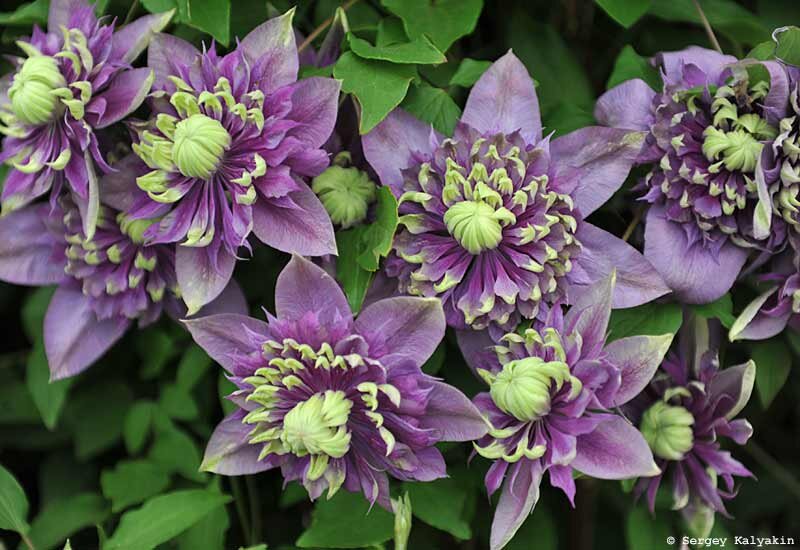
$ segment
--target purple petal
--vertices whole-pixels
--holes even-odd
[[[248,306],[246,298],[242,289],[235,279],[231,279],[223,291],[211,302],[205,306],[197,313],[198,317],[217,314],[230,313],[245,315],[248,313]]]
[[[650,477],[660,473],[647,443],[639,431],[623,418],[615,415],[608,415],[607,419],[598,425],[594,431],[588,434],[578,436],[576,456],[572,463],[572,467],[589,476],[601,479],[627,479],[637,477]]]
[[[764,110],[768,123],[778,126],[781,119],[787,115],[789,105],[788,100],[790,89],[790,85],[787,73],[783,65],[775,61],[765,61],[761,63],[767,70],[770,76],[770,83],[768,95],[764,99]]]
[[[604,126],[639,131],[648,131],[654,120],[652,109],[652,101],[656,94],[647,83],[640,79],[633,79],[624,82],[604,93],[597,101],[594,112],[595,119]]]
[[[92,239],[94,236],[100,209],[98,180],[91,154],[88,149],[84,151],[84,161],[86,169],[87,183],[87,197],[83,197],[73,192],[73,197],[78,207],[81,216],[83,232],[87,240]]]
[[[208,247],[195,247],[177,246],[175,260],[177,281],[184,301],[188,309],[187,315],[192,315],[196,313],[205,305],[211,302],[225,289],[232,276],[236,260],[224,247],[220,248],[217,255],[217,265],[215,266],[209,254]]]
[[[126,63],[132,63],[147,47],[153,37],[168,25],[175,12],[174,9],[161,13],[146,15],[124,26],[115,32],[112,38],[112,51],[109,57],[115,59],[120,59]]]
[[[614,399],[614,406],[621,406],[639,394],[648,384],[653,377],[668,350],[673,338],[674,334],[666,334],[658,336],[633,336],[620,339],[613,342],[606,346],[607,359],[613,364],[621,369],[621,384]]]
[[[456,330],[457,343],[468,366],[474,371],[479,368],[490,370],[497,364],[497,356],[494,350],[496,343],[492,338],[488,330],[474,331],[476,330]]]
[[[510,51],[492,64],[472,88],[460,121],[485,134],[501,133],[510,134],[518,130],[528,144],[535,144],[541,140],[542,132],[539,106],[534,83],[527,70],[520,60]]]
[[[647,215],[645,231],[645,255],[680,300],[689,303],[698,304],[712,302],[722,296],[731,288],[747,258],[748,252],[728,241],[720,248],[716,260],[711,250],[707,249],[700,243],[694,243],[690,246],[685,232],[679,224],[666,219],[660,207],[651,207]]]
[[[52,381],[74,376],[86,369],[106,352],[125,332],[130,324],[129,320],[125,318],[98,320],[90,306],[89,299],[80,290],[66,287],[59,287],[53,296],[47,310],[44,320],[44,342]]]
[[[751,360],[746,363],[719,371],[710,382],[708,390],[710,397],[714,398],[725,397],[718,406],[717,413],[722,414],[729,420],[735,417],[746,405],[751,397],[756,375],[756,363]]]
[[[352,314],[344,294],[336,281],[324,270],[311,262],[295,254],[278,276],[275,291],[276,316],[282,320],[296,320],[309,313],[323,314],[321,318],[329,321],[337,318],[351,320]]]
[[[192,44],[180,38],[159,32],[151,41],[148,48],[148,67],[152,69],[155,74],[154,87],[158,89],[170,84],[167,76],[180,74],[177,67],[181,65],[191,66],[201,54]]]
[[[64,263],[53,258],[54,247],[57,243],[44,222],[49,206],[40,204],[25,207],[0,217],[0,280],[15,284],[37,286],[56,284],[65,279]]]
[[[355,329],[367,339],[372,350],[386,363],[390,362],[389,356],[413,361],[415,365],[421,366],[433,353],[444,336],[446,325],[444,314],[440,300],[433,298],[403,297],[394,297],[377,301],[363,310],[356,320]]]
[[[336,254],[337,250],[332,223],[323,205],[307,185],[301,184],[298,190],[289,194],[291,206],[284,206],[284,202],[280,204],[260,197],[253,206],[253,232],[262,242],[281,251],[309,256],[321,256],[327,254]]]
[[[487,433],[488,429],[487,425],[478,409],[472,403],[461,391],[443,382],[435,381],[429,399],[425,414],[421,419],[421,429],[435,429],[440,431],[440,441],[473,441],[481,438]]]
[[[613,308],[632,307],[646,303],[666,294],[670,291],[650,262],[632,246],[613,235],[588,223],[584,222],[578,229],[576,236],[584,247],[577,261],[592,282],[605,278],[615,269],[617,274],[613,300]],[[571,299],[583,290],[574,284],[570,291]]]
[[[311,147],[315,148],[320,147],[326,142],[332,133],[337,116],[339,94],[342,82],[331,78],[311,77],[300,81],[295,85],[292,97],[292,110],[286,117],[301,124],[288,133],[293,136],[305,142]]]
[[[642,147],[645,134],[617,128],[588,127],[576,130],[553,141],[549,147],[557,181],[561,184],[574,189],[573,196],[576,206],[585,218],[610,199],[613,194],[622,186]]]
[[[523,458],[514,469],[513,467],[503,486],[492,523],[490,539],[490,550],[500,550],[511,540],[525,520],[531,513],[539,497],[539,487],[541,482],[542,472],[539,461],[533,461]]]
[[[54,33],[61,35],[61,27],[69,27],[69,21],[73,13],[85,8],[89,5],[83,0],[50,0],[48,19],[48,31]]]
[[[104,128],[124,118],[139,107],[149,92],[154,80],[154,70],[147,68],[142,68],[125,71],[112,80],[107,90],[94,98],[87,108],[91,111],[93,103],[105,101],[105,108],[94,125],[97,128]]]
[[[265,93],[272,92],[280,87],[296,82],[299,65],[294,33],[292,29],[292,21],[295,10],[291,9],[284,14],[269,20],[255,28],[241,42],[239,46],[252,66],[258,64],[265,68],[265,78],[258,85]]]
[[[268,326],[265,322],[243,315],[229,313],[210,315],[195,319],[184,320],[183,323],[197,344],[205,350],[208,355],[227,370],[233,372],[237,364],[237,357],[248,355],[254,351],[252,338],[252,334],[264,335],[266,340],[268,332]]]
[[[378,175],[382,184],[389,187],[398,198],[402,193],[402,177],[401,170],[410,166],[413,152],[419,152],[425,154],[432,152],[433,148],[431,141],[432,130],[430,125],[424,123],[400,108],[392,110],[386,118],[367,134],[361,137],[363,150],[366,159]]]
[[[580,334],[582,339],[582,357],[594,357],[604,346],[612,305],[616,276],[613,270],[608,276],[583,289],[576,296],[570,295],[571,307],[564,319],[564,324],[576,333]]]
[[[247,439],[252,427],[242,423],[242,413],[238,411],[223,419],[216,427],[207,445],[200,470],[213,472],[217,474],[230,476],[254,474],[267,470],[274,466],[270,463],[257,460],[262,446],[248,443]]]
[[[126,211],[132,209],[137,198],[145,194],[137,187],[136,178],[148,172],[150,170],[136,154],[129,154],[112,165],[115,171],[105,174],[100,180],[100,186],[103,190],[102,203],[120,211]]]
[[[726,66],[738,62],[735,57],[722,54],[713,50],[694,46],[679,51],[659,53],[655,58],[656,63],[662,67],[665,84],[673,85],[682,83],[684,78],[684,67],[690,64],[694,65],[702,71],[706,76],[705,84],[717,85]]]
[[[761,308],[780,288],[776,286],[761,294],[746,306],[731,326],[728,339],[732,342],[738,340],[761,340],[769,338],[778,334],[786,327],[792,314],[791,308],[780,316],[770,316],[761,312]]]

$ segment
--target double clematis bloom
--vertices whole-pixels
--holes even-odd
[[[655,92],[641,79],[630,80],[608,91],[597,101],[596,119],[607,126],[647,131],[648,135],[639,162],[654,164],[641,186],[647,191],[642,199],[649,203],[645,231],[645,254],[680,300],[690,303],[705,303],[717,299],[730,289],[752,251],[770,253],[784,244],[786,228],[780,218],[773,218],[769,195],[760,165],[762,150],[778,136],[780,118],[786,114],[788,83],[786,71],[778,62],[762,62],[769,73],[770,81],[750,81],[745,64],[714,51],[693,47],[682,51],[659,54],[654,61],[661,70],[664,87],[661,93]]]
[[[574,471],[602,479],[623,479],[656,475],[660,472],[644,437],[627,420],[611,411],[628,402],[646,387],[669,347],[673,335],[628,337],[606,344],[605,340],[611,310],[614,280],[612,276],[593,285],[564,315],[560,305],[553,306],[545,320],[502,336],[494,346],[486,331],[469,336],[461,346],[470,365],[489,384],[489,391],[478,395],[473,400],[491,426],[488,434],[474,443],[477,454],[494,461],[484,480],[490,496],[502,487],[492,526],[491,549],[496,550],[506,545],[533,509],[539,497],[539,486],[546,471],[553,486],[562,489],[573,504],[575,495]]]
[[[650,510],[654,512],[657,490],[666,481],[671,488],[673,510],[680,510],[693,536],[707,537],[713,525],[715,511],[728,516],[723,501],[736,495],[734,476],[752,477],[752,472],[721,448],[719,438],[727,438],[743,446],[752,434],[752,427],[747,420],[735,418],[748,402],[753,388],[756,366],[751,362],[720,370],[717,352],[696,342],[683,328],[680,350],[669,355],[645,392],[624,409],[636,422],[652,449],[662,473],[657,476],[639,480],[635,486],[635,496],[646,495]],[[725,484],[725,488],[718,487],[719,477]],[[704,341],[707,337],[697,338],[697,342]],[[709,329],[698,324],[704,332]]]
[[[148,172],[130,174],[145,193],[130,209],[132,219],[157,219],[143,234],[147,244],[177,243],[176,272],[190,314],[215,298],[230,281],[239,247],[246,246],[251,231],[263,242],[282,251],[311,255],[336,253],[332,226],[326,210],[302,178],[318,176],[328,165],[328,154],[321,148],[330,135],[335,122],[340,82],[329,78],[313,77],[297,82],[298,56],[292,26],[293,10],[259,26],[240,42],[237,49],[221,58],[213,47],[202,53],[183,40],[165,34],[156,35],[148,51],[148,64],[155,74],[152,120],[135,126],[139,133],[133,150],[150,167]]]
[[[487,427],[479,412],[461,392],[423,373],[420,368],[444,336],[445,320],[439,300],[399,296],[373,302],[354,320],[341,288],[324,270],[296,255],[281,273],[276,284],[276,316],[265,322],[241,315],[215,315],[185,322],[196,342],[227,370],[229,379],[239,388],[228,398],[239,407],[214,430],[201,468],[225,475],[243,475],[280,467],[285,481],[300,480],[313,500],[326,490],[329,497],[343,487],[348,491],[361,492],[371,501],[390,509],[388,477],[404,480],[428,481],[446,476],[444,459],[434,445],[440,441],[468,441],[485,435]]]
[[[385,186],[390,187],[399,200],[400,227],[386,265],[387,275],[398,278],[400,292],[442,299],[448,324],[459,329],[512,328],[523,318],[546,317],[551,304],[562,298],[576,301],[591,283],[605,278],[615,266],[619,275],[614,307],[626,307],[642,304],[668,292],[657,273],[636,250],[618,238],[586,222],[584,218],[604,203],[623,183],[641,147],[642,133],[590,126],[553,140],[543,136],[534,83],[521,62],[510,52],[493,64],[474,86],[453,137],[447,138],[398,108],[362,139],[365,156]]]
[[[146,97],[153,81],[153,72],[148,68],[132,69],[130,65],[147,46],[152,35],[165,27],[173,13],[144,16],[115,32],[114,26],[96,18],[91,5],[80,0],[53,0],[50,4],[47,33],[35,27],[32,37],[17,43],[27,57],[16,59],[16,72],[0,80],[0,133],[5,135],[0,160],[13,166],[6,179],[2,194],[2,211],[6,213],[22,207],[49,193],[51,205],[55,205],[63,189],[70,191],[80,211],[84,233],[92,238],[100,208],[99,194],[95,163],[104,173],[110,170],[99,149],[96,131],[119,121],[136,109]]]

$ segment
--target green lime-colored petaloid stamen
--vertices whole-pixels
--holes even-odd
[[[691,413],[683,407],[670,405],[663,401],[657,401],[642,416],[640,430],[655,455],[668,460],[681,460],[685,454],[693,448],[693,429],[694,419]]]
[[[444,216],[444,222],[450,234],[470,253],[476,255],[483,251],[496,248],[503,239],[503,226],[507,225],[513,218],[513,214],[504,207],[496,208],[481,200],[458,202],[449,207]]]
[[[126,235],[134,244],[144,244],[144,233],[151,225],[157,221],[153,219],[133,219],[120,212],[117,217],[117,222],[122,233]]]
[[[175,124],[174,139],[172,150],[172,159],[180,172],[185,176],[206,179],[212,175],[218,166],[224,153],[230,145],[231,137],[219,121],[202,114],[194,114]]]
[[[755,169],[757,160],[763,148],[763,144],[756,140],[751,134],[744,130],[725,131],[709,126],[704,132],[704,139],[702,150],[705,156],[712,161],[721,161],[727,170],[738,170],[746,172],[751,172]]]
[[[281,440],[290,452],[298,456],[309,454],[322,454],[335,458],[340,458],[348,452],[351,436],[346,426],[352,404],[343,391],[328,391],[323,394],[315,394],[307,400],[297,404],[284,418]]]
[[[43,124],[51,119],[56,109],[58,98],[53,91],[66,85],[65,79],[61,73],[56,59],[43,55],[35,55],[27,59],[14,77],[14,81],[8,91],[8,95],[14,113],[18,119],[25,123],[33,125]]]
[[[369,204],[375,200],[376,186],[369,178],[367,174],[355,168],[347,168],[340,166],[331,166],[313,180],[312,189],[317,195],[334,223],[345,228],[355,225],[363,221],[366,217]]]

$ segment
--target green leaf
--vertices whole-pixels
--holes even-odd
[[[753,48],[750,51],[746,56],[748,58],[760,60],[769,60],[774,58],[776,49],[776,43],[771,40],[767,40],[758,44]]]
[[[398,106],[405,96],[409,85],[417,72],[414,66],[360,58],[352,52],[347,52],[340,57],[334,68],[334,77],[343,81],[342,91],[355,95],[361,107],[359,130],[361,134],[366,134],[385,118],[391,110]]]
[[[708,319],[715,318],[719,320],[725,328],[730,329],[736,318],[733,312],[733,303],[730,293],[727,293],[715,301],[708,304],[696,305],[692,306],[695,312]]]
[[[677,304],[665,304],[649,303],[638,307],[612,310],[609,326],[608,342],[625,337],[636,335],[660,335],[668,333],[676,334],[683,321],[681,306]]]
[[[378,545],[392,538],[394,529],[394,519],[392,514],[379,506],[370,507],[369,503],[361,493],[353,493],[341,490],[331,500],[319,499],[315,506],[310,527],[301,535],[296,544],[302,548],[358,548]]]
[[[26,380],[26,385],[46,427],[51,430],[55,428],[61,411],[66,399],[67,393],[72,383],[72,379],[66,379],[50,382],[50,373],[42,339],[37,339],[27,361]]]
[[[456,40],[471,33],[474,29],[483,6],[483,0],[382,0],[383,6],[402,19],[407,34],[412,40],[426,34],[441,51],[447,51]]]
[[[193,439],[178,428],[172,427],[159,429],[148,456],[150,460],[158,464],[171,473],[175,472],[190,480],[203,481],[207,475],[199,471],[201,456]]]
[[[1,369],[0,374],[0,424],[38,424],[40,420],[40,415],[24,383],[16,377],[15,372],[11,369]]]
[[[142,364],[141,373],[143,378],[148,379],[155,378],[163,369],[177,354],[179,350],[172,338],[164,329],[157,326],[153,326],[138,332],[136,336],[136,347],[138,355],[142,358]]]
[[[191,344],[182,356],[177,368],[176,383],[178,386],[187,390],[191,390],[203,376],[212,364],[212,360],[204,350],[195,344]]]
[[[133,400],[131,389],[125,383],[116,380],[86,388],[72,399],[66,411],[69,416],[68,422],[74,433],[76,455],[81,459],[87,459],[113,446],[121,437],[125,418]]]
[[[468,540],[472,535],[469,520],[465,515],[465,511],[467,500],[471,495],[471,486],[458,482],[453,478],[444,478],[426,483],[406,483],[404,486],[411,498],[413,515],[435,528],[445,531],[462,540]]]
[[[59,546],[68,537],[87,527],[103,522],[109,515],[109,509],[107,503],[100,495],[93,493],[82,493],[56,501],[44,508],[32,523],[29,535],[34,547],[38,550],[46,550]]]
[[[230,526],[230,522],[227,511],[223,506],[215,509],[179,536],[177,540],[177,544],[178,550],[196,550],[201,548],[205,550],[225,550],[225,541],[226,533]]]
[[[800,66],[800,28],[795,26],[791,26],[780,30],[775,35],[777,42],[777,46],[775,50],[775,57],[791,65]]]
[[[208,514],[231,500],[228,496],[210,490],[181,490],[155,497],[149,500],[140,508],[124,514],[117,529],[105,545],[104,550],[126,550],[132,548],[147,550],[172,539],[199,521]]]
[[[7,530],[11,530],[21,534],[26,534],[29,530],[29,526],[27,522],[27,517],[29,506],[28,501],[23,489],[12,474],[0,464],[0,529]]]
[[[230,14],[231,0],[177,0],[179,21],[211,35],[224,46],[228,46],[230,39]]]
[[[756,378],[755,385],[764,409],[768,408],[787,380],[792,364],[791,353],[784,341],[779,339],[773,339],[766,341],[752,343],[752,358],[756,365]]]
[[[549,131],[555,131],[557,135],[564,135],[577,129],[595,124],[595,120],[592,111],[580,106],[569,103],[563,103],[548,111],[544,116],[544,124]]]
[[[220,401],[220,404],[224,414],[227,415],[233,412],[237,409],[237,406],[229,400],[225,398],[238,389],[225,375],[224,371],[220,371],[218,378],[218,393]],[[340,253],[341,255],[341,248]]]
[[[159,404],[162,410],[171,418],[186,421],[195,419],[198,415],[199,411],[189,391],[185,388],[172,384],[167,384],[162,388]]]
[[[0,25],[22,25],[27,26],[35,24],[45,25],[48,17],[49,0],[35,0],[35,1],[19,5],[13,12],[0,12]]]
[[[447,136],[451,136],[456,125],[461,116],[461,109],[444,90],[425,84],[421,84],[416,86],[412,86],[402,104],[403,108],[420,119],[433,125],[436,130]]]
[[[769,29],[752,13],[732,0],[702,0],[701,6],[713,29],[723,34],[732,41],[750,44],[756,44],[768,39],[770,35]],[[701,25],[702,23],[693,0],[654,1],[649,10],[650,14],[668,21],[681,22],[689,22]]]
[[[403,64],[438,64],[446,62],[446,58],[431,42],[425,35],[409,42],[395,43],[378,46],[374,46],[365,40],[357,37],[351,33],[347,33],[347,39],[351,49],[358,56],[367,59],[380,60]]]
[[[147,11],[151,13],[162,13],[174,9],[178,10],[178,4],[177,0],[141,0],[142,4]],[[173,22],[183,22],[180,11],[178,11],[173,19]]]
[[[126,448],[129,454],[133,455],[139,452],[143,447],[153,421],[153,415],[155,414],[156,406],[152,401],[139,401],[133,405],[127,413],[124,421],[123,432],[123,436]]]
[[[117,513],[133,504],[141,502],[150,497],[159,493],[169,485],[169,476],[162,467],[146,460],[120,461],[113,470],[104,470],[101,476],[101,484],[103,495],[112,502],[112,512]]]
[[[389,254],[398,221],[397,202],[390,190],[386,187],[378,187],[374,222],[344,231],[339,231],[336,236],[339,253],[337,264],[337,278],[342,285],[352,310],[356,313],[360,308],[372,278],[372,272],[377,271],[381,259]]]
[[[625,537],[628,542],[628,549],[633,550],[641,548],[662,548],[666,547],[666,539],[672,534],[669,526],[660,515],[654,518],[641,506],[635,506],[631,508],[625,521]]]
[[[22,316],[23,328],[28,338],[32,342],[42,339],[44,318],[51,299],[55,291],[56,287],[51,286],[38,288],[27,296],[22,309]]]
[[[625,28],[629,28],[647,12],[653,0],[595,0],[598,5],[602,7],[607,14]]]
[[[558,546],[557,532],[555,522],[549,510],[540,503],[532,514],[527,518],[514,537],[506,546],[504,550],[530,550],[531,541],[536,540],[536,550],[556,550]]]
[[[649,86],[655,90],[661,89],[661,80],[656,69],[649,63],[647,59],[639,55],[632,46],[626,45],[619,54],[615,62],[614,67],[605,87],[609,89],[625,81],[637,78],[644,80]]]
[[[468,58],[464,58],[459,65],[457,70],[450,80],[450,85],[468,88],[474,85],[483,74],[491,65],[491,61],[477,60]]]

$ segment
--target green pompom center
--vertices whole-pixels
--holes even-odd
[[[655,455],[668,460],[680,460],[693,448],[693,429],[694,419],[691,413],[683,407],[670,405],[662,401],[654,403],[644,414],[641,423],[640,430]]]
[[[202,114],[195,114],[175,124],[174,140],[172,148],[172,159],[180,172],[185,176],[203,179],[207,179],[211,177],[218,167],[223,155],[230,145],[231,138],[228,132],[218,120]]]
[[[14,113],[18,119],[27,124],[36,125],[43,124],[51,120],[56,110],[58,99],[53,91],[66,85],[66,81],[60,71],[58,63],[54,58],[42,55],[37,55],[27,58],[14,78],[13,83],[7,92]]]

